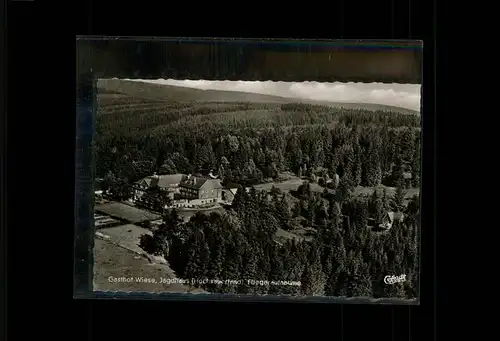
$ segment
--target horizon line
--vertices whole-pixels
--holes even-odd
[[[145,79],[115,78],[102,78],[102,80],[119,80],[137,82],[149,84],[173,86],[190,89],[235,92],[269,96],[281,98],[334,103],[359,103],[390,106],[421,112],[421,85],[417,84],[386,83],[374,82],[370,83],[356,82],[322,82],[312,81],[296,82],[274,81],[247,81],[188,79]]]

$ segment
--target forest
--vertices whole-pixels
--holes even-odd
[[[96,117],[95,160],[96,178],[101,178],[115,200],[127,200],[131,183],[151,174],[200,173],[212,170],[222,179],[245,186],[278,181],[284,172],[292,173],[305,181],[295,193],[286,193],[274,188],[271,192],[258,191],[252,188],[250,192],[238,191],[231,207],[223,213],[196,214],[188,221],[182,220],[176,210],[166,211],[163,223],[151,237],[143,236],[141,244],[145,250],[165,257],[179,276],[188,279],[243,279],[301,281],[301,286],[209,284],[199,285],[208,292],[288,295],[393,297],[402,298],[418,298],[419,248],[419,195],[405,201],[405,190],[420,186],[420,116],[395,112],[344,108],[297,103],[230,103],[166,102],[136,99],[124,96],[102,96]],[[275,235],[278,230],[292,231],[298,226],[305,226],[313,230],[309,239],[291,239],[283,243],[276,242]],[[404,220],[395,222],[386,232],[374,232],[368,226],[381,220],[385,213],[391,211],[404,213]],[[377,188],[382,185],[395,188],[395,193],[372,191],[371,195],[354,195],[357,187]],[[383,284],[383,276],[406,274],[407,282],[391,285]],[[326,189],[321,194],[310,189],[314,181]],[[339,181],[325,181],[337,177]]]
[[[397,209],[397,200],[376,195],[366,198],[340,202],[333,199],[329,208],[323,207],[322,222],[315,226],[316,232],[312,242],[291,240],[281,245],[274,242],[273,236],[279,228],[287,229],[296,217],[303,217],[307,211],[291,211],[282,195],[275,194],[270,201],[267,194],[251,190],[249,194],[244,191],[238,193],[231,210],[223,214],[213,213],[209,215],[198,213],[187,222],[183,222],[175,209],[165,215],[163,224],[154,232],[153,237],[144,234],[141,244],[145,250],[165,257],[180,277],[200,281],[204,279],[243,280],[243,285],[209,284],[199,286],[206,290],[215,293],[260,294],[392,298],[410,299],[418,296],[419,246],[419,234],[417,213],[419,209],[419,197],[414,197],[405,209],[408,218],[402,223],[396,224],[386,233],[376,234],[366,228],[368,216],[380,214],[384,209]],[[246,284],[248,279],[275,281],[291,281],[300,282],[301,286],[277,285],[258,286]],[[388,274],[406,274],[407,282],[391,285],[385,285],[382,278]],[[317,197],[304,185],[305,207],[313,207]]]
[[[336,174],[354,186],[376,186],[380,184],[395,187],[405,170],[410,171],[412,180],[405,186],[418,188],[420,176],[420,117],[415,115],[364,110],[330,108],[322,106],[299,104],[284,104],[280,105],[245,103],[233,103],[229,104],[149,103],[143,104],[139,103],[129,107],[125,104],[102,106],[96,118],[96,178],[112,177],[121,184],[133,182],[154,172],[166,174],[175,173],[190,174],[213,168],[223,178],[245,184],[254,184],[278,177],[281,172],[290,171],[301,176],[309,176],[316,170],[320,169],[331,177]]]

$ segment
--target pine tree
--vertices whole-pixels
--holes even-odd
[[[385,212],[390,211],[391,207],[390,199],[387,192],[387,188],[385,187],[383,188],[382,203],[383,211]]]
[[[183,227],[183,221],[178,212],[175,208],[169,211],[166,211],[163,217],[163,223],[161,226],[161,231],[165,233],[168,239],[172,239],[175,237],[179,238],[184,241],[186,236],[183,232],[182,225]]]
[[[244,212],[247,202],[248,196],[243,186],[240,186],[237,190],[237,191],[232,202],[231,207],[237,212]]]
[[[395,163],[393,164],[391,177],[392,183],[395,187],[399,186],[403,186],[404,182],[404,171],[403,162],[401,159],[397,159]]]
[[[210,251],[211,257],[209,268],[207,274],[208,279],[217,280],[222,280],[222,275],[223,265],[225,257],[225,242],[222,235],[218,233],[218,230],[214,240]],[[208,290],[212,292],[219,292],[220,285],[216,284],[209,284],[207,287]]]
[[[325,292],[324,293],[326,279],[322,268],[320,255],[319,252],[313,252],[312,259],[306,263],[305,269],[302,278],[302,294],[308,296],[323,296]]]
[[[280,171],[281,170],[284,168],[285,160],[285,156],[284,158],[283,152],[281,148],[278,148],[276,152],[276,160],[274,160],[274,162],[276,170]]]
[[[256,293],[256,286],[248,282],[249,280],[253,280],[257,279],[258,269],[258,259],[256,250],[257,246],[256,245],[250,246],[248,243],[245,248],[244,254],[242,262],[243,266],[241,273],[242,284],[239,288],[237,292],[245,294]]]
[[[271,281],[281,281],[285,279],[285,274],[282,254],[278,247],[273,246],[271,256],[271,264],[270,277]],[[270,285],[269,292],[270,294],[279,295],[285,293],[283,286],[277,285]]]
[[[333,258],[335,257],[331,249],[326,256],[325,264],[323,268],[325,275],[325,296],[335,296],[335,293],[337,285],[337,277],[339,265],[337,261]]]
[[[361,199],[360,201],[356,202],[356,213],[355,217],[357,226],[359,228],[365,228],[367,224],[368,220],[369,213],[368,209],[368,205],[366,201],[367,200]]]
[[[271,240],[280,227],[280,223],[271,211],[260,211],[259,223],[259,227],[260,235],[262,236],[262,240],[267,242]]]
[[[310,224],[314,224],[316,216],[316,202],[310,200],[308,201],[307,202],[306,213],[305,215],[307,219]]]
[[[398,212],[404,211],[403,210],[404,206],[404,202],[405,196],[406,194],[401,185],[398,185],[396,188],[395,193],[393,199],[393,209]]]
[[[315,206],[314,221],[316,225],[320,225],[321,226],[325,225],[327,221],[328,215],[327,209],[322,199],[319,199],[316,205]]]
[[[284,280],[293,281],[301,281],[302,276],[304,268],[302,261],[300,258],[300,251],[294,238],[284,245],[284,249],[285,255],[283,258],[283,262]],[[299,295],[301,291],[299,286],[285,286],[281,289],[283,294],[292,295]]]
[[[188,257],[187,263],[183,277],[191,280],[192,279],[199,280],[207,277],[210,261],[210,251],[208,246],[201,231],[196,231],[192,236],[189,241],[189,245],[187,253]]]
[[[231,231],[226,231],[227,235],[226,250],[226,255],[223,266],[221,278],[223,280],[237,280],[241,279],[242,261],[243,246],[242,243],[243,237],[238,230],[233,230]],[[233,284],[228,283],[224,283],[221,287],[221,292],[226,293],[237,293],[237,286]]]
[[[361,262],[353,271],[348,281],[349,289],[349,296],[354,297],[372,297],[373,295],[372,281],[369,272],[369,268],[367,264],[361,261]]]
[[[301,216],[302,212],[302,202],[300,201],[294,204],[292,208],[292,217],[297,217]]]
[[[373,171],[373,186],[378,186],[381,184],[383,175],[381,163],[379,159],[377,157],[377,160],[374,160]]]
[[[303,183],[298,187],[297,192],[299,198],[302,199],[307,200],[312,196],[312,192],[310,184],[308,181],[303,181]]]
[[[354,168],[353,183],[354,181],[353,186],[357,186],[361,185],[362,181],[362,172],[363,174],[362,168],[362,164],[360,159],[358,158],[357,162],[355,164]]]
[[[330,200],[329,209],[329,217],[332,223],[335,228],[340,228],[341,221],[342,219],[342,215],[340,205],[336,200]]]
[[[287,198],[286,199],[286,194],[283,194],[281,198],[276,204],[276,214],[281,224],[281,227],[285,229],[289,229],[291,220],[291,213]]]

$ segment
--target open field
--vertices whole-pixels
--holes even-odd
[[[143,234],[147,234],[152,235],[152,232],[150,230],[131,224],[124,225],[113,227],[100,229],[99,232],[106,236],[108,236],[110,241],[120,245],[135,252],[140,253],[144,252],[139,246],[140,238]]]
[[[316,229],[314,228],[308,227],[310,228],[300,228],[292,230],[289,233],[293,235],[297,236],[307,241],[312,241],[313,239],[312,235],[315,233]]]
[[[305,239],[303,237],[297,234],[291,233],[280,228],[279,227],[275,235],[275,240],[281,243],[283,243],[289,240],[295,239],[298,242],[302,241]]]
[[[297,99],[275,96],[233,91],[207,90],[203,90],[184,87],[155,84],[126,80],[110,79],[100,79],[98,82],[98,90],[102,91],[125,94],[129,96],[141,99],[160,101],[191,102],[243,102],[266,103],[283,104],[297,102]],[[305,100],[299,102],[316,105],[323,105],[335,108],[358,109],[389,111],[415,115],[419,113],[413,110],[397,107],[385,105],[366,103],[344,103],[323,101]]]
[[[296,191],[303,182],[305,181],[297,177],[292,177],[294,178],[281,182],[273,182],[262,184],[256,185],[253,187],[257,190],[270,191],[274,187],[279,189],[284,192]],[[357,186],[354,193],[356,196],[361,195],[373,195],[374,187],[367,187]],[[396,188],[392,187],[388,187],[381,185],[376,188],[378,194],[382,195],[385,187],[388,195],[393,196]],[[405,198],[410,199],[415,195],[419,195],[420,189],[418,188],[410,188],[405,191]],[[324,191],[324,187],[321,186],[316,183],[310,183],[311,189],[314,192],[322,193]]]
[[[138,223],[146,221],[161,219],[160,215],[156,214],[127,205],[122,203],[116,202],[110,202],[105,204],[95,204],[95,212],[103,213],[117,219],[123,220],[132,223]]]
[[[256,185],[253,187],[257,190],[266,191],[270,191],[274,187],[281,190],[283,192],[296,191],[305,181],[297,177],[281,182],[273,182],[262,184]],[[320,186],[316,183],[310,183],[312,192],[316,192],[323,193],[324,188]]]
[[[170,268],[166,265],[150,263],[147,258],[109,241],[96,238],[94,246],[94,291],[101,291],[142,292],[166,292],[182,293],[191,292],[187,286],[176,283],[172,284],[160,283],[160,278],[171,279],[175,278],[175,276]],[[157,283],[139,283],[135,281],[135,277],[154,278]],[[133,278],[132,282],[110,282],[109,277],[117,278],[122,277]]]

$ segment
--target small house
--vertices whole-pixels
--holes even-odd
[[[231,204],[235,197],[237,193],[239,188],[243,188],[242,186],[236,183],[229,181],[225,181],[223,185],[222,197],[222,201],[226,203]]]
[[[383,229],[389,229],[393,226],[394,222],[402,222],[404,218],[404,217],[403,213],[399,212],[387,212],[384,216],[382,221],[379,227]]]

